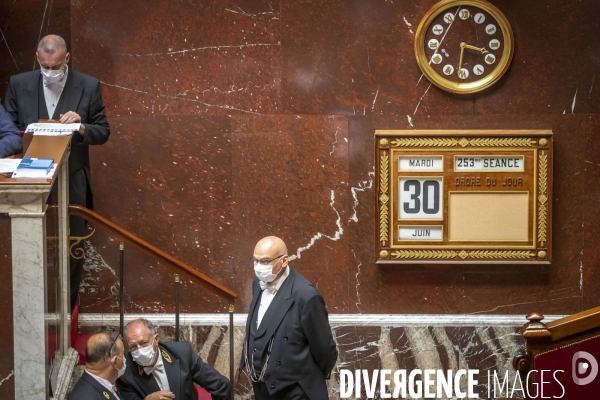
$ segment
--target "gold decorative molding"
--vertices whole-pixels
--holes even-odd
[[[547,146],[548,142],[548,140],[544,138],[543,138],[539,140],[539,146],[543,147]]]
[[[389,251],[387,250],[382,250],[381,252],[380,250],[379,257],[382,259],[387,259],[389,256]]]
[[[90,238],[95,232],[96,229],[94,225],[92,231],[89,235],[80,237],[76,236],[69,236],[69,241],[74,241],[70,246],[69,250],[70,256],[74,259],[79,259],[83,258],[85,253],[83,249],[81,248],[75,248],[79,243]]]
[[[388,147],[389,143],[389,140],[385,138],[381,138],[383,139],[380,139],[379,143],[381,147]]]
[[[545,259],[547,255],[547,252],[542,250],[540,251],[539,251],[537,256],[538,256],[539,259]]]
[[[531,257],[535,257],[535,253],[531,253],[530,251],[522,251],[502,250],[498,251],[494,250],[482,250],[470,251],[462,250],[459,252],[451,250],[396,250],[390,255],[398,259],[447,259],[460,258],[464,260],[468,258],[475,259],[528,259]]]
[[[543,246],[547,239],[547,200],[548,202],[547,193],[547,184],[548,156],[544,153],[539,153],[539,178],[538,205],[539,209],[538,214],[538,241],[541,246]]]
[[[469,146],[474,147],[532,147],[536,142],[530,138],[471,138],[473,139],[461,138],[460,140],[453,138],[398,138],[392,141],[392,145],[396,147],[451,147],[458,146],[465,147]]]
[[[385,151],[380,157],[380,193],[379,199],[381,204],[380,207],[380,241],[384,246],[388,240],[388,206],[389,198],[388,194],[389,184],[389,155]]]

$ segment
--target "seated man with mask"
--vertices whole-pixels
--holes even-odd
[[[230,399],[230,381],[209,365],[203,362],[187,341],[179,342],[159,342],[159,336],[153,324],[148,320],[141,318],[129,322],[124,329],[125,340],[129,350],[127,361],[130,366],[118,381],[121,396],[126,400],[135,400],[196,399],[193,383],[196,383],[212,395],[212,400]]]
[[[124,354],[124,346],[122,340],[116,336],[114,340],[110,338],[108,334],[104,333],[98,333],[91,336],[86,345],[85,351],[86,357],[86,367],[85,371],[75,386],[69,397],[70,400],[120,400],[122,399],[117,392],[115,385],[115,381],[124,373],[126,368]]]
[[[12,120],[1,104],[0,107],[0,158],[2,158],[22,152],[22,139],[18,129],[14,124]]]

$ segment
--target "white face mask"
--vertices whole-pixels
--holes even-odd
[[[121,369],[117,369],[118,373],[118,375],[117,379],[121,377],[125,372],[126,368],[126,359],[124,356],[123,358],[117,357],[118,359],[122,360],[123,364],[123,367]]]
[[[156,355],[156,351],[155,351],[153,346],[154,342],[154,337],[151,346],[149,346],[138,349],[132,352],[131,353],[133,360],[140,365],[146,367],[151,365],[154,361]]]
[[[281,259],[273,265],[262,265],[258,262],[254,260],[254,267],[255,273],[258,279],[266,283],[269,283],[273,281],[277,278],[277,274],[272,273],[273,268]]]
[[[44,81],[51,84],[54,84],[60,81],[64,76],[65,72],[65,68],[63,68],[59,70],[50,70],[43,67],[41,67],[41,72],[43,76]]]

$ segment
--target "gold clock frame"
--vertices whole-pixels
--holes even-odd
[[[483,0],[443,0],[432,7],[423,18],[416,31],[414,44],[416,60],[423,74],[435,85],[445,90],[458,94],[465,94],[474,93],[486,89],[498,81],[504,74],[508,68],[512,59],[514,51],[514,37],[510,24],[502,12],[493,5]],[[434,71],[425,52],[425,37],[429,27],[436,17],[448,9],[457,6],[472,6],[483,10],[490,14],[499,24],[503,35],[503,53],[493,71],[482,79],[476,81],[465,83],[454,82],[443,77]]]
[[[375,130],[375,185],[376,205],[375,216],[376,264],[552,264],[552,241],[553,133],[548,130]],[[449,208],[450,194],[460,192],[510,194],[528,192],[528,225],[527,242],[520,239],[469,239],[451,240],[448,232],[451,227]],[[397,166],[396,158],[407,156],[427,157],[434,154],[444,154],[444,170],[441,174],[448,183],[442,186],[443,206],[443,220],[435,223],[425,218],[418,218],[408,222],[399,218],[398,181],[404,177],[437,178],[441,173],[432,169],[427,172],[401,171]],[[524,185],[502,188],[494,183],[493,187],[485,186],[483,170],[457,171],[455,167],[455,153],[497,155],[525,155],[528,165],[523,171],[486,171],[487,176],[497,175],[499,180],[503,176],[518,175],[523,177]],[[399,227],[407,225],[418,227],[433,225],[442,226],[442,241],[427,240],[403,240],[395,236]],[[482,176],[480,188],[457,187],[457,178]]]

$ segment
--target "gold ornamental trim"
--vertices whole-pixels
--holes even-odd
[[[398,147],[453,147],[458,146],[465,147],[469,146],[474,147],[531,147],[536,144],[536,141],[531,138],[474,138],[470,139],[464,138],[459,139],[451,138],[397,138],[391,142],[393,146]]]
[[[452,259],[456,258],[465,259],[469,258],[474,259],[528,259],[531,257],[535,257],[535,253],[531,253],[530,251],[494,250],[482,250],[470,251],[462,250],[459,252],[451,250],[397,250],[390,254],[397,259]]]
[[[85,240],[89,239],[95,232],[96,229],[94,225],[92,231],[89,235],[80,237],[78,236],[69,236],[69,240],[74,242],[70,245],[69,251],[70,255],[73,259],[79,259],[83,258],[85,253],[83,249],[81,248],[75,248],[78,244]]]
[[[380,190],[381,194],[379,198],[381,204],[380,207],[380,241],[384,246],[389,239],[388,234],[388,206],[389,198],[388,194],[389,184],[389,155],[385,151],[380,157]]]
[[[547,178],[548,168],[548,156],[544,153],[540,153],[539,158],[539,188],[538,205],[539,209],[538,214],[538,241],[542,247],[547,240],[547,213],[548,209],[547,204],[548,199],[547,196],[548,182]]]

